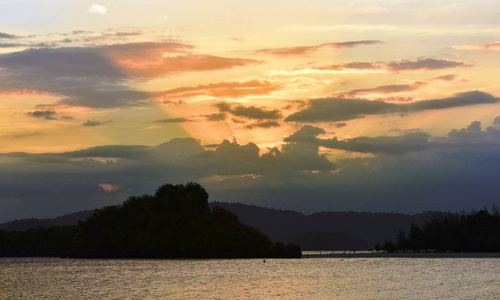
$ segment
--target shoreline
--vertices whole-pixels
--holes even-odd
[[[301,257],[304,259],[313,258],[500,258],[500,253],[429,253],[392,253],[380,252],[378,253],[350,253],[342,254],[338,253],[330,254],[305,254]]]

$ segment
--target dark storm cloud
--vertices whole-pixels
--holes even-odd
[[[311,100],[306,108],[288,116],[284,121],[305,122],[318,122],[341,121],[364,117],[366,115],[374,115],[392,113],[407,113],[428,110],[443,109],[473,105],[498,103],[500,99],[490,94],[479,91],[468,91],[470,92],[459,93],[452,97],[440,99],[426,100],[405,104],[397,104],[380,101],[339,98],[331,98]]]
[[[320,127],[305,126],[287,139],[282,148],[272,148],[265,154],[253,143],[243,145],[236,142],[224,141],[211,151],[201,145],[201,141],[191,138],[175,139],[155,147],[118,145],[95,147],[72,152],[39,154],[13,153],[0,154],[2,165],[0,169],[0,220],[5,221],[23,217],[46,217],[123,202],[130,195],[140,195],[153,192],[158,186],[166,182],[175,183],[198,181],[207,188],[211,200],[247,203],[285,209],[294,209],[307,212],[333,210],[420,212],[426,210],[458,210],[490,206],[492,202],[498,202],[500,170],[500,117],[484,130],[479,122],[475,121],[465,128],[451,131],[448,137],[432,138],[424,133],[406,132],[397,137],[354,138],[341,141],[316,137],[326,132]],[[320,143],[349,151],[371,151],[382,154],[396,151],[398,155],[377,155],[373,157],[340,160],[334,164],[324,155],[319,154]],[[116,193],[105,193],[99,185],[103,183],[121,187]],[[37,183],[27,185],[27,181]]]

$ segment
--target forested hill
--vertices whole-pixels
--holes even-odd
[[[430,220],[433,216],[446,215],[438,212],[427,212],[411,215],[392,213],[344,212],[320,212],[310,215],[288,210],[278,210],[236,203],[209,202],[210,207],[218,206],[228,210],[238,216],[239,221],[248,226],[256,228],[276,242],[293,243],[300,244],[304,250],[341,250],[373,248],[376,243],[394,238],[401,228],[407,233],[411,224],[421,225]],[[32,228],[45,227],[56,225],[76,225],[79,221],[83,221],[91,215],[93,211],[84,211],[51,219],[24,219],[0,224],[0,229],[9,230],[24,230]]]
[[[266,236],[255,229],[240,223],[235,215],[225,209],[217,207],[210,209],[208,202],[208,193],[198,184],[190,183],[186,185],[175,185],[167,184],[159,188],[153,196],[131,197],[120,206],[112,206],[97,210],[86,220],[75,226],[56,226],[25,231],[0,231],[0,256],[61,256],[91,258],[239,258],[262,257],[301,257],[300,246],[274,243]]]

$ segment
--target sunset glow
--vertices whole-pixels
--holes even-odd
[[[500,67],[500,6],[494,1],[452,3],[448,1],[288,1],[163,1],[159,0],[91,3],[84,1],[6,1],[0,10],[0,161],[6,161],[1,173],[0,221],[21,217],[49,216],[116,203],[127,196],[147,193],[163,182],[201,182],[217,200],[310,211],[325,209],[411,212],[435,209],[456,209],[489,206],[498,190],[492,180],[499,172],[500,129],[500,85],[497,78]],[[31,192],[23,192],[15,181],[26,177],[38,182]],[[54,209],[74,189],[84,192]],[[40,201],[44,208],[30,209],[33,203]],[[419,186],[410,197],[404,193]],[[99,162],[91,157],[110,158]],[[475,177],[469,181],[465,171]],[[467,182],[455,189],[453,184]]]

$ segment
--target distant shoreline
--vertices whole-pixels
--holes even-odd
[[[500,258],[500,253],[392,253],[381,252],[377,253],[349,253],[343,254],[339,253],[329,254],[305,254],[301,257],[306,259],[309,258]]]

